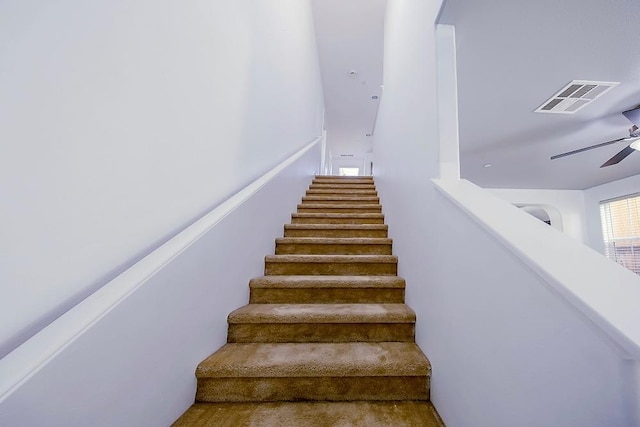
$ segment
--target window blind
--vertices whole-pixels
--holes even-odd
[[[640,193],[622,198],[600,202],[600,210],[605,251],[607,257],[624,266],[637,274],[640,274]]]

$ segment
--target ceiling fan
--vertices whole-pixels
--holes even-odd
[[[552,156],[550,159],[553,160],[590,150],[613,144],[619,142],[630,142],[627,146],[620,151],[600,166],[600,168],[615,165],[624,159],[636,150],[640,151],[640,128],[635,124],[629,129],[629,137],[624,137],[575,150]],[[624,112],[622,114],[633,123],[639,123],[640,123],[640,106]]]
[[[600,168],[614,165],[618,163],[635,151],[640,149],[640,129],[635,125],[629,129],[629,137],[621,138],[601,143],[575,150],[552,156],[550,159],[553,160],[586,151],[624,141],[628,141],[631,143],[600,166]]]

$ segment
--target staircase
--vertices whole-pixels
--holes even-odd
[[[196,402],[173,426],[443,426],[429,399],[430,364],[414,341],[415,314],[404,302],[405,281],[397,276],[397,257],[392,255],[392,242],[389,238],[373,180],[369,177],[348,178],[329,176],[316,176],[289,224],[284,226],[284,237],[276,239],[275,255],[265,256],[265,276],[250,280],[250,303],[229,314],[228,343],[202,362],[196,369],[197,383]]]

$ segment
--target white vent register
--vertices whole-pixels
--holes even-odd
[[[542,113],[569,114],[573,114],[586,106],[611,89],[619,84],[619,82],[604,82],[592,81],[574,80],[561,89],[552,97],[543,103],[535,112]]]

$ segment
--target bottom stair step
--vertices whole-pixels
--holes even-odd
[[[334,343],[226,344],[199,365],[196,371],[198,385],[196,395],[196,402],[239,402],[323,400],[327,401],[388,400],[429,400],[430,363],[415,343],[395,342],[376,343]]]
[[[258,427],[293,426],[298,427],[348,426],[371,427],[407,427],[411,426],[434,427],[444,427],[434,407],[428,402],[402,401],[390,401],[388,402],[296,402],[248,403],[198,403],[194,405],[174,423],[172,427],[202,427],[206,426],[229,427],[249,426]]]

